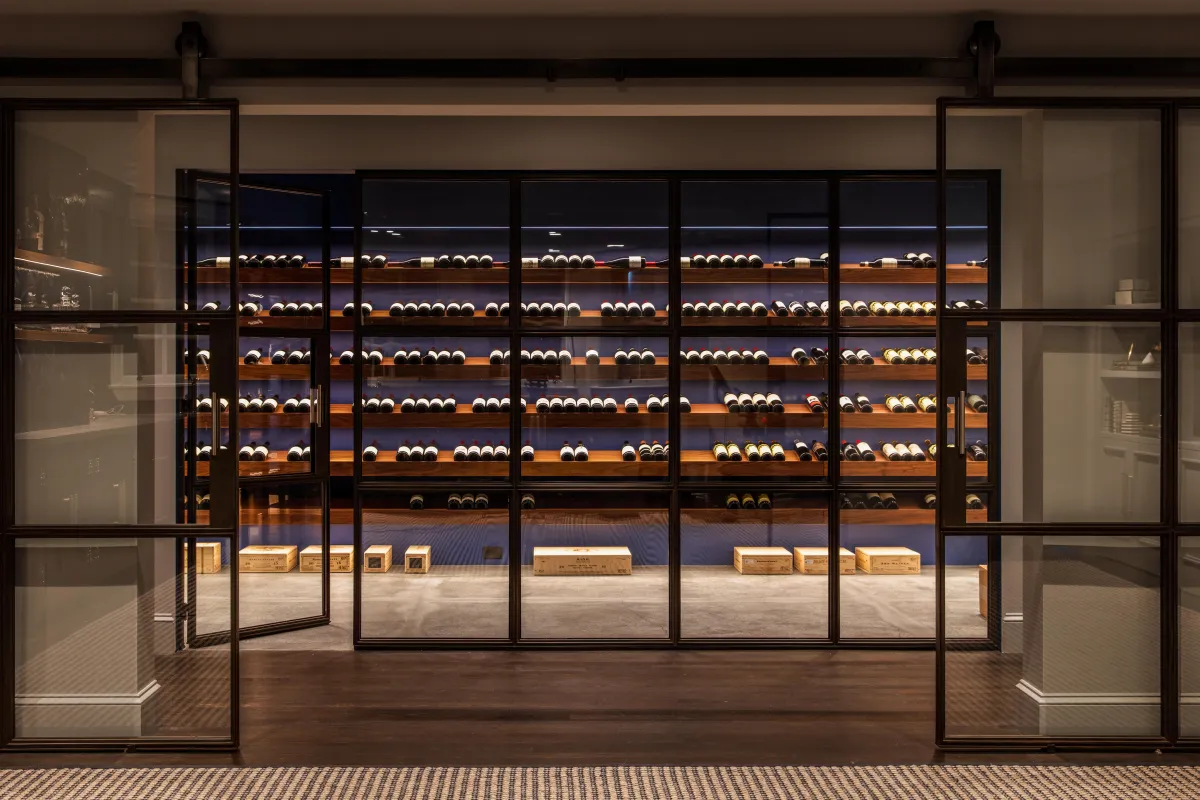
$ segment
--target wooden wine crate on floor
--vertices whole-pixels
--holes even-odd
[[[855,551],[857,567],[867,574],[892,575],[901,575],[920,574],[920,554],[908,548],[902,547],[857,547]]]
[[[979,583],[979,599],[980,615],[986,619],[988,615],[988,566],[985,564],[981,564],[978,571]]]
[[[616,547],[534,547],[533,568],[534,575],[549,576],[590,575],[632,575],[632,556],[628,547],[618,546]]]
[[[385,573],[391,570],[392,562],[392,555],[393,549],[392,545],[370,545],[365,552],[363,571],[370,573]]]
[[[347,573],[353,570],[353,545],[331,545],[329,559],[331,573]],[[322,547],[318,545],[309,545],[300,554],[300,572],[317,573],[322,572]]]
[[[239,571],[249,573],[285,573],[290,572],[296,568],[298,559],[298,547],[294,545],[256,545],[243,548],[239,554]]]
[[[825,547],[794,547],[794,559],[796,568],[801,574],[827,575],[829,571],[829,549]],[[844,547],[839,549],[839,571],[841,575],[854,575],[856,571],[855,555]]]
[[[766,547],[736,546],[734,550],[733,563],[735,570],[744,575],[790,575],[793,570],[793,555],[784,547]]]
[[[221,569],[221,542],[196,542],[196,574],[212,574],[219,573]],[[184,548],[184,569],[187,569],[188,548]]]
[[[429,571],[431,564],[431,546],[425,545],[413,545],[408,547],[405,553],[405,561],[404,572],[412,574],[423,574]]]

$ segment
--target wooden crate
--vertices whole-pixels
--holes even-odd
[[[985,564],[981,564],[978,569],[979,589],[979,601],[980,615],[986,619],[988,616],[988,566]]]
[[[296,568],[298,559],[298,547],[294,545],[256,545],[243,548],[239,554],[239,571],[249,573],[285,573],[290,572]]]
[[[429,571],[431,564],[431,546],[425,545],[413,545],[408,547],[405,553],[405,559],[404,572],[414,574],[423,574]]]
[[[196,574],[212,574],[219,573],[222,567],[221,558],[221,542],[196,542]],[[187,571],[188,561],[188,548],[184,548],[184,570]]]
[[[796,569],[802,574],[827,575],[829,571],[829,549],[825,547],[795,547],[793,552]],[[839,570],[841,575],[854,575],[856,571],[855,555],[842,546],[839,550]]]
[[[855,550],[856,564],[859,569],[868,574],[893,575],[905,575],[920,574],[920,554],[908,548],[902,547],[857,547]]]
[[[331,573],[347,573],[353,570],[353,545],[331,545],[329,559]],[[313,573],[320,573],[322,569],[322,547],[318,545],[310,545],[300,552],[300,572]]]
[[[368,547],[365,552],[363,571],[369,573],[385,573],[391,570],[392,563],[392,555],[393,549],[392,545],[384,545],[376,544]]]
[[[534,575],[551,576],[584,575],[632,575],[632,556],[628,547],[534,547],[533,568]]]
[[[738,572],[744,575],[790,575],[793,570],[793,555],[784,547],[762,547],[738,546],[734,548],[733,565]]]

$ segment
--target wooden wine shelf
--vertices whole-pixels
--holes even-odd
[[[665,529],[668,525],[668,509],[608,508],[540,508],[520,510],[522,524],[536,524],[569,527],[584,525],[638,524],[648,528]]]
[[[522,326],[528,329],[549,328],[600,329],[615,327],[644,327],[648,328],[663,327],[669,324],[668,316],[660,308],[654,317],[638,316],[602,316],[599,310],[583,310],[578,317],[536,317],[523,315],[521,320]]]
[[[801,381],[825,381],[827,374],[826,365],[817,365],[813,364],[801,366],[789,357],[771,357],[768,364],[680,364],[681,380],[713,381],[718,380],[778,380]]]
[[[256,477],[282,475],[292,475],[309,473],[313,472],[313,463],[304,461],[287,461],[285,452],[272,452],[266,461],[238,461],[238,472],[241,477]],[[208,477],[210,473],[210,462],[196,462],[197,477]]]
[[[784,508],[732,510],[721,508],[699,509],[681,508],[681,524],[712,524],[731,525],[754,524],[826,524],[828,520],[828,510],[823,508]],[[743,492],[731,488],[740,496]]]
[[[619,365],[610,357],[602,357],[599,364],[591,365],[584,363],[582,358],[577,357],[572,365],[539,365],[527,364],[521,366],[521,378],[528,381],[559,380],[570,383],[591,379],[660,379],[665,390],[668,376],[668,365],[666,357],[658,356],[655,364],[627,364]]]
[[[317,332],[324,326],[323,316],[270,316],[266,314],[261,314],[253,317],[239,316],[239,329],[243,335],[257,336],[300,331]],[[331,319],[331,325],[335,324],[340,318]]]
[[[721,316],[717,317],[682,317],[682,323],[684,327],[717,326],[739,328],[824,327],[829,325],[828,317],[796,316],[779,317],[771,315],[766,317]]]
[[[877,460],[873,462],[867,461],[840,461],[841,475],[847,477],[934,477],[936,473],[936,460],[920,462],[893,462],[883,459],[882,455],[877,453]],[[972,462],[967,463],[967,475],[973,477],[987,477],[988,462]]]
[[[395,450],[382,449],[376,462],[362,462],[362,473],[364,477],[423,477],[506,478],[509,474],[510,462],[454,461],[451,448],[441,450],[437,461],[403,462],[394,460]],[[353,467],[349,451],[336,451],[331,466],[331,475],[353,475]]]
[[[895,365],[883,363],[878,358],[875,364],[844,364],[839,367],[841,377],[845,380],[883,380],[894,381],[936,380],[936,365],[904,364]],[[986,380],[988,368],[986,364],[967,366],[967,379],[972,380]]]
[[[487,413],[476,413],[469,410],[470,398],[462,402],[467,406],[459,405],[454,413],[402,413],[398,412],[386,413],[363,413],[363,429],[398,428],[417,428],[430,429],[453,428],[478,429],[509,429],[510,418],[508,413],[501,412]],[[353,412],[350,404],[334,404],[331,408],[331,423],[333,428],[353,428]]]
[[[873,413],[854,412],[841,414],[840,425],[843,430],[868,428],[891,429],[935,429],[937,425],[937,415],[933,413],[895,413],[888,411],[885,405],[875,404]],[[968,411],[966,415],[966,428],[987,428],[987,414]],[[954,425],[955,414],[952,409],[948,415],[949,424]]]
[[[524,284],[602,285],[649,284],[667,284],[669,280],[669,270],[665,268],[622,269],[605,267],[597,267],[592,269],[526,268],[521,271],[520,281]]]
[[[14,338],[19,341],[50,343],[91,344],[104,344],[111,343],[112,337],[107,334],[101,334],[78,331],[60,331],[38,328],[17,328],[14,333]]]
[[[371,508],[364,505],[363,512],[364,523],[384,524],[476,526],[485,525],[509,525],[509,510],[505,508],[467,509],[427,508],[416,510],[404,508]],[[504,492],[481,492],[489,497],[489,502],[494,500],[498,502],[503,496]]]
[[[661,412],[649,413],[643,405],[638,413],[626,413],[622,407],[617,413],[575,413],[567,412],[549,413],[528,412],[522,415],[522,426],[524,430],[566,428],[564,429],[660,429],[665,437],[669,422],[668,414]]]
[[[682,282],[686,284],[805,284],[824,283],[828,282],[828,268],[787,268],[771,266],[765,266],[761,268],[689,268],[681,270]]]
[[[521,466],[521,474],[525,477],[552,477],[575,478],[657,477],[664,478],[668,475],[669,465],[667,461],[622,461],[619,451],[603,451],[591,450],[587,462],[564,462],[559,459],[557,451],[536,452],[534,461],[522,461]]]
[[[685,477],[824,477],[827,473],[827,463],[814,460],[801,462],[794,452],[785,452],[786,461],[717,461],[711,452],[706,450],[686,450],[681,453],[681,475]]]
[[[362,283],[367,284],[506,284],[509,280],[507,266],[494,266],[488,269],[425,269],[391,264],[386,268],[369,268],[362,271]],[[302,268],[239,268],[238,275],[239,284],[322,284],[323,272],[320,264],[309,264]],[[200,267],[196,271],[198,284],[228,285],[231,280],[230,269],[226,267]],[[354,285],[354,270],[346,268],[330,268],[329,273],[331,285]]]
[[[934,525],[936,512],[934,509],[925,509],[903,504],[900,509],[840,509],[839,514],[840,524],[893,525]],[[966,521],[970,523],[987,522],[987,509],[981,510],[967,510]]]
[[[863,267],[857,264],[841,264],[839,277],[840,282],[846,284],[936,284],[938,271],[934,269],[906,267],[900,268],[881,268]],[[981,267],[969,267],[964,264],[952,264],[947,266],[947,283],[956,284],[986,284],[988,280],[988,269]]]
[[[82,273],[94,277],[106,277],[110,275],[110,270],[102,266],[55,255],[16,248],[14,252],[14,257],[16,261],[43,268],[56,269]]]
[[[370,317],[364,318],[364,328],[390,326],[413,327],[418,326],[440,328],[489,329],[508,328],[510,318],[501,316],[486,316],[482,307],[476,309],[475,314],[469,317],[457,316],[434,317],[430,316],[392,316],[388,308],[373,311]],[[335,331],[353,330],[354,324],[353,316],[332,316],[330,329]]]
[[[844,329],[853,328],[936,328],[936,316],[919,317],[915,316],[842,316],[839,324]]]
[[[363,365],[363,380],[372,379],[477,380],[509,380],[509,365],[501,364],[492,365],[486,357],[467,357],[463,365],[445,364],[419,365],[390,363],[390,356],[380,365]],[[344,365],[334,360],[330,365],[331,378],[337,380],[354,380],[354,365]]]
[[[822,428],[827,426],[827,414],[815,414],[806,406],[796,404],[784,412],[729,412],[725,406],[720,404],[693,404],[692,411],[680,414],[680,423],[682,428],[710,428],[714,427],[737,428],[780,428],[785,427]]]

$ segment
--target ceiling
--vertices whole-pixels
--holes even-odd
[[[32,6],[13,0],[0,0],[0,14],[186,14],[239,16],[350,15],[394,16],[581,16],[814,16],[882,14],[895,15],[947,14],[1098,15],[1200,15],[1200,0],[989,0],[989,6],[981,8],[978,0],[906,0],[902,5],[893,0],[339,0],[335,4],[327,0],[107,0],[102,4],[89,0],[41,0]]]

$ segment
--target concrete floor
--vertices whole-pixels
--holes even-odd
[[[507,637],[507,567],[488,566],[436,566],[426,575],[405,575],[397,566],[391,573],[363,575],[363,635],[370,637]],[[828,585],[825,576],[742,576],[730,567],[683,567],[681,580],[682,630],[685,637],[741,637],[818,638],[827,635]],[[667,570],[663,567],[635,567],[633,576],[577,577],[538,577],[525,567],[522,582],[523,636],[530,638],[586,637],[591,638],[630,637],[661,638],[667,636]],[[865,638],[934,637],[935,587],[933,567],[916,576],[842,576],[842,636]],[[243,626],[320,614],[320,584],[318,574],[242,574],[240,606]],[[352,650],[352,575],[331,575],[331,625],[240,642],[242,650]],[[948,634],[957,637],[985,637],[987,621],[979,615],[977,567],[947,567]],[[221,630],[229,617],[228,572],[198,576],[198,632]]]

